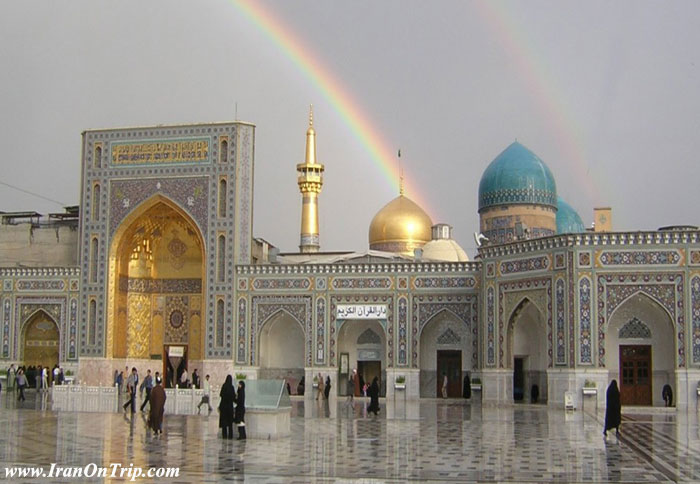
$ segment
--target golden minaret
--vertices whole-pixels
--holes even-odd
[[[299,247],[301,253],[309,253],[318,252],[320,247],[319,238],[318,203],[318,197],[322,189],[324,166],[316,162],[316,148],[315,131],[313,127],[313,115],[312,106],[310,106],[309,121],[309,127],[306,134],[306,154],[305,163],[297,164],[298,184],[302,197],[302,209],[300,243]]]

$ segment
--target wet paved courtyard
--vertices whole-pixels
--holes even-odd
[[[180,467],[180,477],[153,482],[219,482],[224,481],[269,483],[286,482],[588,482],[700,482],[700,432],[696,413],[662,409],[624,409],[620,437],[602,435],[603,413],[572,412],[538,406],[485,407],[460,400],[423,400],[413,403],[382,401],[379,417],[366,417],[366,402],[356,401],[353,408],[342,398],[328,402],[293,400],[291,436],[278,440],[229,441],[219,438],[217,412],[200,416],[166,415],[161,438],[148,433],[143,414],[52,412],[50,398],[29,393],[27,401],[19,404],[4,392],[0,397],[0,460],[3,466],[38,466],[48,469],[51,463],[67,466],[120,464],[127,467]],[[95,482],[95,479],[16,479],[11,482]],[[5,470],[0,468],[0,479],[5,479]]]

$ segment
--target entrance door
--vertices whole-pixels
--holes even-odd
[[[651,372],[651,345],[620,345],[620,363],[621,381],[620,390],[621,404],[626,405],[652,405]]]
[[[57,325],[44,313],[41,311],[34,316],[32,321],[27,324],[24,334],[24,346],[23,361],[25,365],[31,365],[51,368],[55,365],[59,363],[59,333]]]
[[[461,397],[462,376],[461,369],[461,351],[449,350],[437,350],[437,382],[436,397],[442,397],[442,388],[444,375],[448,377],[447,398],[457,398]]]
[[[380,395],[382,395],[381,361],[379,360],[366,360],[364,361],[358,361],[358,374],[361,378],[361,382],[371,385],[374,377],[377,377],[380,390]]]
[[[180,377],[187,366],[187,347],[182,345],[164,345],[163,375],[165,376],[164,383],[165,388],[174,388],[175,386],[180,384]],[[188,375],[188,380],[191,380]]]
[[[514,360],[513,390],[513,397],[514,401],[523,401],[525,393],[525,381],[524,362],[524,358],[520,357],[515,357]]]

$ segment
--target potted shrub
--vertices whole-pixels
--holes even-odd
[[[583,392],[584,395],[590,395],[597,394],[597,385],[595,381],[590,380],[586,379],[584,383]]]
[[[398,389],[405,389],[406,387],[406,383],[405,376],[401,375],[397,376],[396,375],[395,382],[394,388]]]
[[[235,378],[238,382],[238,380],[245,380],[246,378],[246,374],[242,373],[237,373],[235,374]]]
[[[481,391],[482,387],[482,383],[480,378],[476,377],[471,379],[471,389],[474,391]]]

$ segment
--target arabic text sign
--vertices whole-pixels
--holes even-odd
[[[373,305],[351,304],[339,304],[337,307],[337,319],[386,319],[387,315],[387,305]]]

